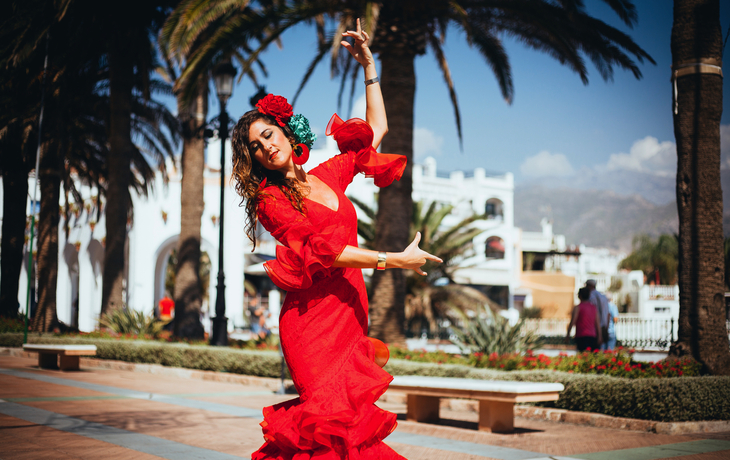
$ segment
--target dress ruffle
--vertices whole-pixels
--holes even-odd
[[[395,429],[397,423],[395,414],[382,410],[374,404],[387,388],[393,377],[373,363],[373,348],[368,339],[364,337],[355,346],[350,356],[336,375],[320,384],[318,388],[307,388],[302,397],[264,408],[264,420],[261,424],[266,442],[259,450],[252,455],[252,460],[274,459],[279,460],[313,460],[404,459],[381,442]]]
[[[354,118],[344,121],[335,113],[327,124],[326,135],[332,135],[338,145],[339,150],[343,153],[354,153],[355,161],[357,169],[368,177],[373,177],[377,187],[385,187],[389,185],[395,180],[399,180],[402,176],[407,161],[405,156],[401,155],[378,153],[372,146],[374,135],[371,127],[365,120]]]
[[[272,280],[277,286],[287,291],[300,291],[311,287],[314,278],[319,273],[323,276],[327,276],[330,268],[344,248],[347,243],[347,236],[340,225],[333,225],[321,230],[314,232],[310,225],[305,224],[294,225],[287,229],[286,236],[289,246],[276,246],[276,259],[265,262],[264,267]]]

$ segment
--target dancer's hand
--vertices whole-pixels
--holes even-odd
[[[439,258],[422,250],[418,247],[421,237],[420,231],[419,233],[418,231],[414,239],[411,243],[402,253],[398,254],[398,260],[400,268],[411,269],[424,276],[428,274],[420,268],[429,260],[442,263],[442,259]]]
[[[373,56],[368,46],[369,40],[369,36],[361,27],[360,20],[359,17],[356,21],[357,25],[357,31],[347,31],[341,34],[344,37],[351,37],[354,41],[353,45],[343,40],[340,44],[348,50],[353,57],[364,67],[375,64]]]

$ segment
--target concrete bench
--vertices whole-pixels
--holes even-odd
[[[553,401],[559,399],[559,393],[565,389],[561,383],[541,383],[506,381],[485,381],[472,379],[411,376],[396,376],[389,386],[391,390],[404,391],[407,395],[407,420],[416,422],[435,421],[439,420],[439,398],[459,398],[479,400],[479,430],[503,433],[514,432],[514,403],[521,402]]]
[[[49,369],[59,369],[63,371],[72,370],[79,370],[80,356],[92,356],[96,355],[96,345],[59,345],[37,344],[24,344],[22,348],[26,351],[38,353],[38,364],[40,368]]]

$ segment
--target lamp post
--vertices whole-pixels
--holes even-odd
[[[224,61],[213,70],[213,78],[221,109],[219,117],[219,138],[221,142],[220,181],[220,200],[218,272],[215,311],[216,316],[212,321],[212,334],[210,344],[218,346],[227,346],[227,319],[225,315],[226,308],[225,301],[225,278],[223,266],[224,256],[224,196],[225,182],[224,178],[225,166],[225,142],[228,136],[228,115],[226,111],[226,104],[232,93],[233,87],[233,80],[236,74],[236,68],[228,61]]]

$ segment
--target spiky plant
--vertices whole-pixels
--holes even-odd
[[[487,354],[496,353],[500,355],[510,353],[522,353],[540,347],[543,340],[533,331],[528,330],[524,326],[525,318],[512,326],[506,318],[496,315],[488,308],[480,308],[473,317],[466,314],[461,314],[461,324],[454,324],[452,340],[465,353],[480,353]]]
[[[146,315],[142,312],[126,308],[111,311],[101,316],[99,321],[100,325],[120,334],[148,335],[157,338],[162,331],[167,322],[156,319],[152,314]]]

